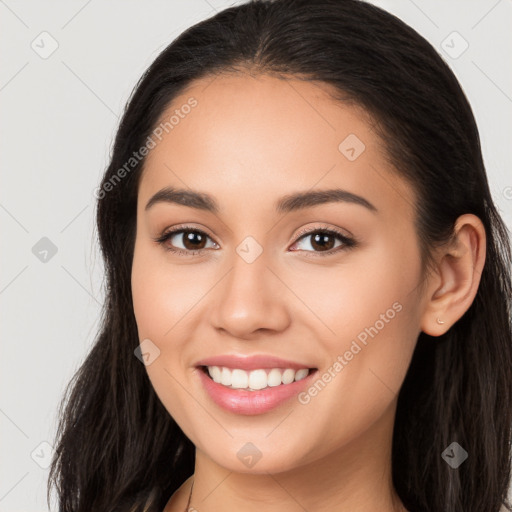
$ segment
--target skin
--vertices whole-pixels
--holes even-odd
[[[139,186],[136,241],[132,272],[133,305],[141,341],[149,337],[161,353],[146,369],[153,386],[166,409],[196,446],[195,472],[168,501],[165,512],[184,511],[193,479],[192,507],[201,512],[232,510],[279,512],[348,510],[393,512],[406,510],[393,489],[391,477],[391,443],[398,393],[408,368],[420,331],[439,337],[465,313],[475,296],[485,258],[485,231],[478,217],[467,214],[458,218],[454,243],[437,249],[435,272],[422,276],[418,240],[414,227],[415,192],[397,175],[385,158],[383,144],[372,128],[371,119],[359,108],[333,101],[325,84],[241,74],[209,77],[196,82],[172,102],[165,117],[193,96],[199,104],[150,151]],[[367,326],[372,326],[396,301],[403,307],[307,405],[294,398],[267,413],[249,416],[226,411],[214,404],[201,386],[195,364],[199,359],[220,354],[269,354],[306,363],[324,373]],[[355,203],[328,203],[285,214],[274,211],[273,204],[281,196],[295,192],[339,187],[366,198],[379,210],[375,213]],[[208,234],[201,255],[175,255],[154,241],[165,229],[185,223]],[[215,196],[221,210],[216,214],[173,203],[158,203],[144,211],[150,196],[166,186],[188,188]],[[313,236],[298,236],[304,228],[337,228],[356,237],[358,247],[335,251],[342,243],[333,237],[330,256],[313,246]],[[235,249],[249,235],[264,249],[261,255],[249,265]],[[337,147],[351,133],[365,143],[365,150],[352,162]],[[249,441],[263,454],[252,468],[245,467],[236,454]],[[165,243],[191,252],[181,233]]]

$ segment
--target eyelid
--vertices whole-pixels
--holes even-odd
[[[165,228],[159,236],[151,238],[157,243],[163,246],[165,250],[173,253],[184,254],[188,256],[196,255],[201,253],[206,249],[190,250],[184,250],[180,248],[171,248],[165,246],[165,242],[174,235],[188,231],[191,232],[197,232],[208,237],[217,245],[218,244],[210,233],[203,227],[199,228],[189,224],[179,224],[169,228]]]
[[[317,226],[310,228],[305,228],[298,233],[295,237],[295,244],[304,234],[310,234],[314,233],[318,231],[324,232],[325,231],[329,232],[333,232],[343,237],[350,239],[354,239],[353,234],[347,230],[343,230],[340,228],[333,227],[326,225]]]
[[[158,236],[153,238],[154,241],[158,241],[169,236],[171,236],[181,232],[187,231],[194,232],[198,232],[207,236],[214,241],[214,238],[206,228],[202,227],[197,227],[193,225],[189,224],[179,224],[174,226],[166,228]]]
[[[344,233],[340,228],[323,225],[303,229],[295,236],[295,240],[292,244],[292,246],[298,243],[303,238],[319,233],[327,233],[331,236],[333,236],[341,240],[341,246],[330,249],[327,251],[302,251],[306,257],[326,257],[335,255],[343,251],[347,251],[358,246],[360,244],[353,235]]]

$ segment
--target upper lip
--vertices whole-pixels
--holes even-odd
[[[305,368],[313,368],[311,365],[283,359],[269,355],[257,355],[249,356],[231,355],[227,354],[210,357],[197,361],[196,366],[214,366],[225,367],[234,369],[253,370],[258,369],[289,368],[297,370]]]

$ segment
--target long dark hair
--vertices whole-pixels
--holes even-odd
[[[372,5],[356,0],[256,0],[224,10],[186,30],[157,57],[135,87],[119,126],[110,161],[97,194],[97,229],[106,271],[105,301],[98,336],[92,349],[72,379],[60,404],[55,456],[50,471],[47,500],[52,486],[56,486],[61,512],[120,511],[162,511],[169,497],[194,471],[194,446],[162,405],[150,383],[144,365],[133,355],[139,341],[133,310],[130,279],[134,245],[138,185],[144,158],[127,170],[126,161],[145,144],[170,102],[195,80],[228,72],[255,72],[333,84],[337,100],[353,102],[370,113],[397,173],[412,184],[417,194],[416,221],[423,261],[430,263],[432,248],[451,237],[456,218],[470,212],[481,218],[487,234],[486,259],[476,298],[465,314],[440,338],[421,333],[407,374],[399,394],[392,450],[392,478],[398,495],[410,512],[498,512],[503,502],[512,511],[506,499],[510,475],[512,404],[511,252],[509,234],[493,203],[483,162],[478,131],[470,105],[450,68],[424,38],[396,17]],[[469,455],[466,461],[454,470],[441,455],[452,442],[458,442]]]

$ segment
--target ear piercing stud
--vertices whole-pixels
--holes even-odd
[[[437,323],[439,324],[443,324],[446,323],[438,318],[437,319]]]

